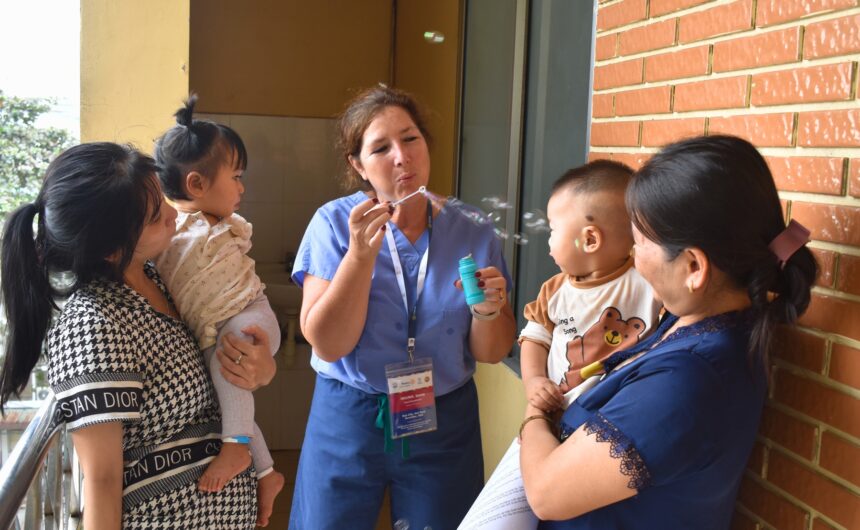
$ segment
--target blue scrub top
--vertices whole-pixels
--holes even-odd
[[[597,440],[612,444],[613,452],[638,495],[566,521],[540,523],[541,529],[672,528],[723,529],[729,528],[741,478],[753,445],[766,395],[766,374],[761,366],[751,366],[747,352],[750,326],[750,311],[718,315],[678,330],[660,344],[654,345],[678,318],[669,314],[652,336],[626,352],[619,352],[606,361],[610,363],[630,354],[653,349],[628,365],[613,371],[569,407],[562,418],[561,428],[563,435],[585,425],[586,432],[597,435]]]
[[[403,268],[410,309],[414,303],[419,264],[429,242],[429,258],[423,293],[418,303],[415,358],[431,357],[433,361],[435,393],[444,395],[458,388],[470,379],[475,369],[475,360],[467,345],[471,316],[462,291],[455,288],[453,283],[459,278],[458,267],[460,258],[471,253],[479,268],[495,266],[504,274],[510,291],[511,281],[502,253],[502,245],[491,224],[476,223],[456,208],[447,205],[433,220],[432,237],[426,230],[414,245],[394,226],[392,231]],[[314,352],[311,361],[312,367],[323,376],[335,379],[368,393],[387,393],[384,365],[408,360],[407,352],[408,316],[397,281],[388,244],[384,241],[375,263],[365,326],[358,343],[351,353],[335,362],[322,361]],[[318,209],[307,228],[297,253],[291,279],[301,287],[306,274],[331,282],[349,246],[348,217],[353,207],[368,199],[362,191],[330,202]]]

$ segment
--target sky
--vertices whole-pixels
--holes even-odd
[[[79,0],[0,0],[0,89],[6,94],[15,96],[53,98],[57,103],[54,110],[40,119],[38,125],[66,128],[79,138],[80,86],[80,13]]]

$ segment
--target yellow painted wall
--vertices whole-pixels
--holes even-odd
[[[484,458],[485,477],[489,477],[513,439],[517,435],[526,405],[525,393],[519,376],[503,363],[492,365],[479,363],[475,377],[476,384],[478,389]]]
[[[243,0],[191,0],[191,88],[200,94],[199,111],[215,113],[307,117],[333,117],[343,109],[344,104],[357,89],[390,82],[392,18],[391,0]]]
[[[145,1],[81,0],[81,141],[105,141],[130,142],[150,153],[154,140],[175,122],[172,115],[188,92],[188,80],[189,0],[149,0]]]
[[[459,115],[461,38],[464,3],[460,0],[434,0],[430,1],[398,0],[396,6],[396,25],[394,86],[415,94],[428,112],[428,127],[434,139],[431,155],[431,175],[429,186],[432,191],[444,195],[451,195],[454,190],[454,179],[457,156]],[[434,44],[427,42],[423,36],[425,31],[438,31],[445,35],[445,42]]]

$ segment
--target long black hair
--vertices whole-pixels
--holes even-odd
[[[212,178],[220,165],[234,157],[233,162],[236,169],[247,169],[247,152],[244,144],[239,135],[230,127],[207,120],[194,119],[193,114],[197,99],[196,94],[191,94],[183,106],[174,113],[177,124],[164,133],[156,142],[154,155],[159,167],[158,175],[165,195],[174,200],[190,200],[185,188],[185,178],[188,173],[196,171],[206,178]]]
[[[817,274],[817,264],[810,250],[802,245],[782,267],[767,245],[785,229],[785,221],[773,178],[765,161],[753,145],[742,139],[730,136],[711,136],[688,139],[669,145],[656,154],[634,175],[626,193],[627,206],[632,222],[644,236],[662,246],[671,260],[687,247],[699,247],[717,268],[724,272],[737,286],[746,290],[751,300],[754,321],[748,351],[766,366],[774,326],[779,323],[793,323],[808,307],[813,283]]]
[[[89,143],[73,147],[60,154],[48,167],[41,190],[33,203],[22,205],[6,218],[0,251],[0,284],[7,321],[5,358],[0,376],[0,410],[12,394],[19,394],[26,386],[30,374],[40,356],[43,342],[56,306],[55,299],[67,296],[92,280],[99,277],[121,282],[144,226],[157,216],[162,198],[155,176],[156,167],[153,159],[128,146],[106,143]],[[50,280],[55,273],[71,273],[71,284],[62,288]],[[34,235],[34,220],[38,226]]]

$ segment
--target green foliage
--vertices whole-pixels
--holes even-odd
[[[39,116],[51,110],[50,101],[36,98],[24,98],[9,96],[0,91],[0,216],[4,216],[22,203],[33,201],[37,195],[46,169],[50,161],[63,150],[71,146],[73,141],[70,132],[61,129],[37,127],[35,123]]]

